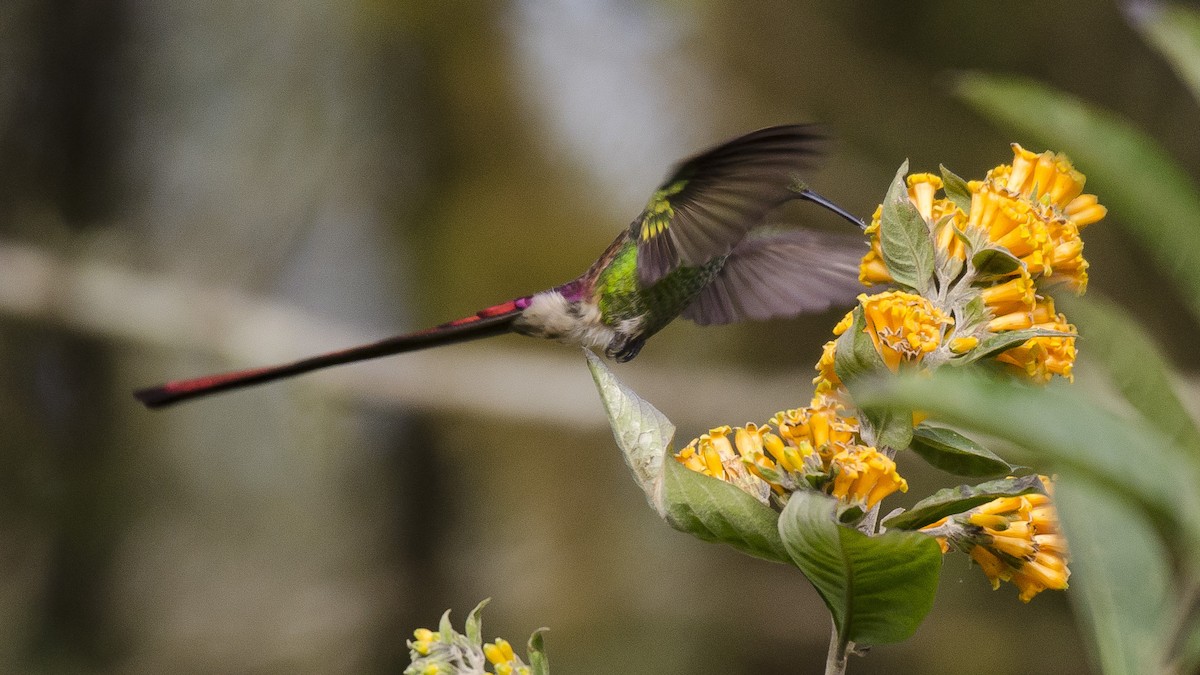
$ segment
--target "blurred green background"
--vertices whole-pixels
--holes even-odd
[[[486,596],[485,635],[518,641],[543,624],[554,673],[821,673],[829,627],[818,596],[794,570],[745,558],[671,530],[648,509],[618,455],[582,357],[570,348],[513,337],[393,358],[149,413],[128,396],[132,388],[210,371],[275,362],[442,321],[573,278],[625,227],[675,160],[726,138],[770,123],[821,121],[837,141],[812,186],[863,216],[871,213],[900,162],[933,171],[939,162],[970,178],[1011,159],[1010,136],[986,123],[949,92],[955,71],[974,70],[1030,76],[1100,104],[1150,130],[1192,174],[1200,173],[1200,113],[1164,63],[1137,38],[1115,5],[1082,0],[1046,3],[614,0],[188,3],[6,0],[0,7],[0,615],[0,672],[399,672],[407,664],[406,637],[452,607],[458,619]],[[675,421],[686,439],[715,424],[747,422],[808,401],[813,366],[839,314],[706,330],[680,321],[616,373]],[[949,556],[934,611],[913,639],[851,662],[852,673],[1084,673],[1088,668],[1064,593],[1046,593],[1024,607],[1011,586],[992,593],[982,573]],[[1121,301],[1159,336],[1185,371],[1200,365],[1192,325],[1145,256],[1118,231],[1121,212],[1086,232],[1093,288]],[[955,479],[909,461],[910,502]],[[831,216],[797,204],[782,221],[842,228]]]

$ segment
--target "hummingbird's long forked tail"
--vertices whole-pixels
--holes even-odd
[[[169,382],[134,392],[135,398],[149,408],[160,408],[197,397],[269,382],[333,366],[509,333],[514,321],[528,305],[531,297],[527,296],[486,308],[472,315],[422,330],[388,338],[377,342],[315,356],[282,365],[250,369]]]

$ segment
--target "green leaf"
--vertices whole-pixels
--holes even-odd
[[[1009,349],[1020,346],[1030,339],[1037,337],[1068,337],[1075,334],[1049,329],[1032,328],[1026,329],[993,333],[982,339],[974,349],[955,358],[953,363],[960,364],[965,364],[996,355]]]
[[[465,634],[469,640],[474,644],[481,644],[483,640],[481,628],[481,613],[484,607],[490,602],[490,597],[480,602],[471,612],[468,616],[465,626]]]
[[[661,497],[663,459],[675,433],[675,426],[659,411],[618,380],[608,367],[590,350],[584,349],[588,364],[605,408],[615,440],[638,484],[644,491],[651,506],[662,516],[666,516]]]
[[[1010,497],[1033,493],[1045,493],[1044,487],[1037,474],[1014,478],[1009,478],[991,481],[974,486],[963,485],[953,488],[945,488],[922,500],[907,511],[886,518],[882,524],[890,529],[914,530],[938,521],[942,518],[960,513],[998,498]]]
[[[880,242],[883,260],[896,283],[920,291],[931,289],[935,259],[935,251],[928,225],[909,198],[905,181],[908,165],[907,160],[900,168],[885,197],[882,207],[880,230]]]
[[[853,381],[863,376],[877,372],[886,368],[881,356],[865,330],[866,325],[861,303],[851,311],[852,321],[851,325],[838,339],[835,349],[834,370],[841,382]]]
[[[1165,436],[1176,444],[1191,451],[1193,457],[1200,463],[1200,432],[1190,414],[1175,392],[1175,382],[1167,359],[1147,330],[1124,310],[1108,301],[1093,294],[1087,299],[1070,296],[1059,298],[1059,305],[1087,338],[1081,356],[1104,370],[1125,399]]]
[[[788,554],[813,585],[832,613],[841,648],[848,643],[881,644],[903,641],[912,635],[932,606],[942,559],[941,550],[935,539],[922,533],[893,531],[877,536],[868,536],[859,531],[836,523],[837,500],[814,492],[800,491],[792,495],[779,520],[779,528]]]
[[[1188,454],[1168,442],[1155,429],[1111,413],[1075,389],[1064,387],[1031,387],[1003,381],[974,377],[960,369],[941,369],[928,378],[889,378],[860,393],[860,404],[903,404],[930,412],[931,416],[955,426],[1010,441],[1021,455],[1021,460],[1043,474],[1070,473],[1100,484],[1140,505],[1182,551],[1184,560],[1200,560],[1200,479]]]
[[[527,653],[529,658],[532,675],[549,675],[549,665],[544,646],[544,632],[548,629],[542,628],[534,632],[531,636],[528,642]]]
[[[876,446],[900,450],[906,449],[910,446],[913,436],[913,423],[912,410],[893,406],[872,406],[861,406],[862,412],[874,433],[874,442]]]
[[[1129,4],[1129,15],[1133,20],[1133,25],[1141,31],[1147,42],[1157,49],[1196,98],[1200,102],[1200,11],[1182,6],[1142,1]]]
[[[994,476],[1013,472],[1014,467],[981,445],[951,429],[923,423],[913,430],[911,449],[930,464],[944,471],[962,476]]]
[[[1005,248],[994,246],[990,246],[981,249],[972,256],[972,265],[976,270],[979,277],[1003,276],[1011,273],[1022,267],[1023,263]]]
[[[957,326],[958,330],[968,332],[972,330],[978,325],[987,321],[989,317],[989,312],[983,299],[982,295],[976,295],[963,307],[963,314]]]
[[[439,622],[439,627],[438,631],[444,636],[450,636],[457,635],[457,633],[454,629],[450,619],[451,610],[447,609],[443,614]]]
[[[1103,202],[1111,208],[1112,220],[1136,238],[1157,264],[1183,290],[1193,316],[1200,319],[1200,266],[1197,262],[1195,224],[1200,208],[1200,195],[1194,182],[1151,137],[1131,126],[1126,120],[1031,80],[971,73],[957,79],[956,94],[995,122],[1033,140],[1066,151],[1088,178],[1088,188],[1103,196]]]
[[[676,461],[669,461],[664,464],[664,483],[665,517],[672,526],[706,541],[724,543],[751,555],[776,562],[790,562],[778,533],[778,514],[772,509],[734,485],[691,470]]]
[[[953,201],[960,210],[965,214],[969,214],[972,199],[971,194],[964,179],[943,165],[939,165],[944,185],[944,191],[946,196]]]
[[[1164,657],[1169,653],[1170,619],[1177,617],[1177,599],[1171,585],[1172,573],[1167,552],[1144,514],[1117,496],[1087,481],[1073,480],[1064,475],[1055,486],[1055,502],[1071,551],[1071,590],[1077,615],[1090,638],[1103,672],[1107,674],[1126,673],[1131,674],[1172,672],[1164,665]]]

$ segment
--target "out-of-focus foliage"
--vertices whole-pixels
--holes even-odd
[[[1058,392],[1036,405],[1025,392],[1004,392],[979,383],[915,383],[899,400],[953,415],[960,424],[1004,437],[1034,453],[1027,460],[1042,469],[1062,471],[1062,516],[1076,562],[1077,615],[1089,627],[1096,660],[1105,673],[1194,672],[1200,663],[1200,437],[1196,419],[1174,392],[1179,380],[1144,327],[1108,302],[1074,300],[1067,306],[1089,343],[1086,350],[1133,412],[1128,417],[1106,412],[1074,393]],[[1088,171],[1112,207],[1114,218],[1151,255],[1160,270],[1177,285],[1187,311],[1200,318],[1200,186],[1151,135],[1098,106],[1030,80],[971,73],[958,79],[957,93],[986,116],[1023,135],[1067,149]],[[1200,103],[1200,12],[1192,8],[1139,1],[1130,5],[1132,22],[1169,63]],[[1057,430],[1036,422],[1059,418]]]

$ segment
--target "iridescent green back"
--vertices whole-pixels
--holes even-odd
[[[614,327],[627,319],[642,318],[642,338],[648,337],[676,318],[716,276],[725,260],[725,256],[717,257],[701,267],[678,267],[656,282],[643,289],[638,276],[638,247],[634,238],[630,237],[596,279],[596,287],[601,315],[606,324]]]

